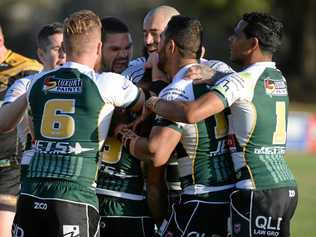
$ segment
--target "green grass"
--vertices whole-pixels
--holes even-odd
[[[287,161],[297,180],[298,186],[298,194],[299,200],[298,204],[292,223],[291,232],[293,237],[316,237],[316,154],[311,155],[299,153],[291,153],[286,156]]]

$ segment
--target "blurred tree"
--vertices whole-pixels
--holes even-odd
[[[184,0],[123,0],[119,1],[113,0],[78,0],[74,1],[68,0],[0,0],[0,23],[3,27],[8,47],[28,56],[36,57],[35,48],[35,41],[38,30],[45,24],[55,21],[62,21],[68,14],[81,9],[91,9],[102,17],[112,15],[120,18],[128,24],[134,41],[134,57],[142,54],[143,43],[142,34],[142,24],[143,18],[148,10],[159,5],[171,5],[178,9],[182,14],[196,17],[201,20],[204,27],[205,36],[206,58],[213,59],[218,59],[229,63],[229,54],[227,39],[231,33],[234,25],[243,13],[253,11],[261,11],[270,12],[282,20],[285,25],[285,31],[282,50],[275,56],[280,68],[285,74],[288,79],[292,100],[307,101],[316,101],[316,97],[312,95],[316,89],[316,31],[315,23],[316,21],[316,0],[290,0],[284,1],[262,0],[198,0],[194,1]]]

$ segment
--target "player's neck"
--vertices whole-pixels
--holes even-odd
[[[187,65],[192,64],[198,63],[199,62],[195,59],[184,59],[182,58],[178,60],[177,61],[174,66],[172,71],[172,75],[171,75],[172,77],[183,67]]]
[[[272,60],[272,55],[270,54],[263,54],[259,53],[261,54],[255,54],[250,57],[246,60],[245,61],[243,66],[246,67],[247,67],[258,62],[271,62]]]
[[[95,63],[96,60],[92,60],[92,57],[88,55],[67,55],[67,61],[71,61],[74,62],[90,67],[92,69],[94,69]]]

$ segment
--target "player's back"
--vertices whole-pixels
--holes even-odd
[[[195,124],[178,123],[173,126],[182,133],[182,137],[181,142],[187,155],[178,160],[179,166],[179,173],[181,182],[185,193],[194,194],[196,187],[203,192],[207,192],[206,188],[202,191],[203,187],[224,186],[230,188],[234,186],[235,178],[230,155],[227,146],[227,142],[228,128],[226,115],[223,112]],[[195,85],[190,81],[181,79],[185,71],[189,66],[181,69],[174,78],[171,84],[161,91],[160,97],[169,100],[193,101],[209,91],[208,85]],[[208,191],[217,191],[213,189]],[[199,187],[194,185],[200,185]]]
[[[293,176],[288,168],[284,159],[286,144],[286,135],[289,98],[288,100],[287,84],[285,79],[280,71],[275,66],[273,62],[263,62],[254,64],[240,73],[239,74],[245,82],[245,89],[242,98],[236,101],[231,107],[232,119],[230,125],[232,131],[235,135],[237,140],[237,146],[233,152],[233,157],[239,180],[237,187],[262,189],[267,188],[290,186],[295,186],[295,181]]]
[[[133,104],[139,97],[139,91],[133,84],[118,74],[110,73],[97,74],[89,67],[73,62],[67,62],[61,67],[55,70],[39,74],[33,81],[28,91],[28,99],[33,119],[35,139],[35,153],[31,161],[29,168],[28,176],[32,177],[55,178],[73,181],[86,185],[90,185],[94,184],[100,150],[107,135],[114,107],[126,107]]]
[[[74,68],[69,68],[63,67],[59,69],[45,74],[37,79],[31,86],[28,97],[32,113],[35,137],[35,153],[30,163],[28,177],[55,178],[69,180],[88,185],[92,185],[96,174],[96,165],[99,155],[99,142],[101,138],[106,136],[108,125],[99,127],[102,120],[111,110],[106,111],[106,107],[98,89],[95,83],[91,78],[93,74],[84,73]]]

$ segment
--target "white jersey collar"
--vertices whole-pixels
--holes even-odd
[[[194,65],[198,65],[198,63],[194,63],[192,64],[188,64],[182,67],[175,75],[172,80],[172,82],[175,82],[181,80],[183,78],[185,74],[188,69],[189,68]]]
[[[276,63],[271,61],[267,61],[263,62],[257,62],[253,64],[249,65],[251,66],[246,67],[246,69],[253,67],[259,66],[263,67],[267,67],[276,69]]]
[[[68,61],[62,65],[61,68],[71,68],[78,69],[79,71],[88,72],[86,71],[92,72],[90,71],[94,72],[95,71],[91,68],[85,65],[75,62],[71,61]]]

